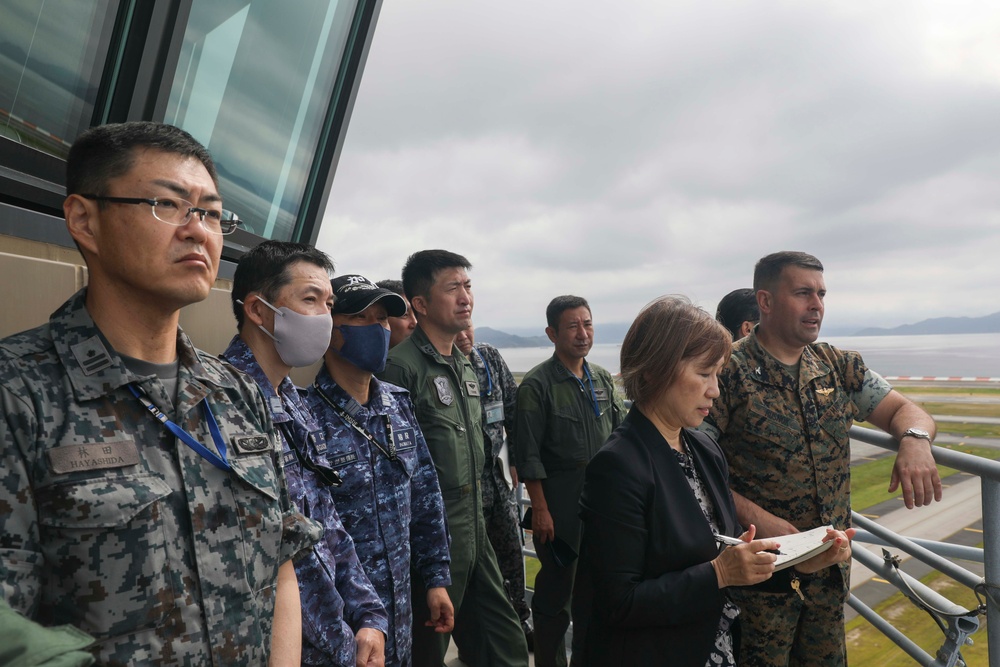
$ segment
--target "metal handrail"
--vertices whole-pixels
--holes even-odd
[[[984,549],[961,547],[928,540],[915,540],[901,536],[852,511],[852,522],[861,528],[854,541],[892,546],[925,563],[978,593],[985,592],[988,650],[991,667],[1000,667],[1000,609],[997,585],[1000,581],[1000,531],[994,528],[1000,518],[1000,463],[980,457],[933,446],[932,453],[936,462],[966,473],[980,476],[982,487]],[[895,586],[915,604],[929,613],[937,620],[946,638],[934,657],[930,656],[854,595],[849,596],[848,604],[920,664],[947,667],[962,664],[960,651],[962,646],[971,642],[970,636],[980,628],[980,609],[966,610],[956,605],[892,566],[892,555],[884,549],[882,559],[862,549],[857,549],[853,558]],[[888,434],[852,425],[850,438],[893,451],[898,451],[898,443]],[[983,578],[947,560],[943,556],[966,558],[984,563],[985,572]],[[948,615],[931,611],[931,606]]]
[[[984,549],[901,536],[852,511],[852,523],[859,528],[853,541],[896,548],[942,572],[959,583],[979,592],[985,592],[989,661],[990,667],[1000,667],[1000,529],[994,528],[1000,525],[1000,462],[935,446],[931,451],[937,463],[981,478],[982,490]],[[932,614],[941,626],[946,639],[933,657],[852,594],[847,602],[854,610],[895,643],[919,664],[928,667],[951,667],[963,664],[960,653],[961,647],[971,642],[970,636],[980,629],[979,610],[966,610],[891,565],[892,556],[884,550],[882,559],[860,548],[853,553],[854,559],[892,584],[916,605]],[[849,433],[851,438],[892,451],[898,451],[898,444],[889,434],[853,425]],[[945,559],[955,558],[984,563],[986,573],[981,577]],[[516,490],[516,500],[520,506],[531,506],[520,485]],[[942,617],[929,610],[928,605],[953,616]],[[533,551],[524,546],[524,555],[535,556]]]

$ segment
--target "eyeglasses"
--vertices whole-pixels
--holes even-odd
[[[179,198],[169,197],[145,198],[138,198],[103,196],[92,194],[82,194],[84,198],[96,201],[123,204],[150,204],[153,216],[160,221],[173,226],[185,226],[194,214],[199,215],[199,220],[208,232],[215,234],[226,235],[235,231],[241,222],[238,216],[231,211],[224,209],[209,209],[196,207],[190,202]]]

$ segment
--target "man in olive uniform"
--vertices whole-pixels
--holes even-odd
[[[471,283],[466,270],[472,266],[463,256],[443,250],[426,250],[410,255],[402,271],[404,289],[419,322],[412,336],[391,350],[381,379],[409,390],[419,423],[438,474],[451,540],[451,585],[446,588],[455,608],[455,639],[463,655],[470,657],[476,667],[528,665],[528,650],[517,616],[502,589],[502,579],[493,550],[487,538],[479,482],[485,461],[480,406],[480,389],[473,367],[455,345],[456,335],[470,325],[473,306]],[[442,667],[450,637],[424,625],[429,621],[427,605],[413,605],[413,666]],[[415,572],[412,583],[414,599],[423,599],[422,580]]]
[[[533,631],[530,621],[530,610],[525,599],[525,578],[521,536],[514,491],[518,483],[516,469],[506,462],[510,456],[508,438],[512,440],[516,417],[517,383],[498,349],[488,343],[476,343],[474,329],[472,324],[456,338],[456,345],[470,360],[479,379],[486,461],[481,480],[484,514],[488,535],[504,579],[505,590],[521,621],[529,649],[533,649]]]
[[[74,625],[98,640],[91,650],[101,665],[180,664],[298,664],[301,635],[298,587],[292,560],[319,539],[322,528],[296,512],[289,502],[269,412],[254,382],[225,363],[196,349],[177,325],[181,307],[206,299],[218,273],[224,235],[236,229],[236,219],[222,209],[214,164],[206,149],[181,129],[155,123],[137,122],[91,128],[74,143],[67,160],[67,197],[63,206],[67,227],[88,266],[88,286],[70,298],[45,325],[0,341],[0,594],[17,612],[46,626]]]
[[[579,503],[586,465],[623,418],[624,406],[616,396],[613,379],[608,371],[585,360],[594,342],[592,315],[587,301],[580,297],[567,295],[554,298],[546,309],[546,334],[556,347],[553,356],[527,373],[518,389],[515,440],[516,469],[530,496],[532,537],[541,565],[536,577],[531,606],[535,625],[534,642],[535,664],[539,667],[560,667],[566,664],[565,633],[573,617],[573,665],[581,664],[586,622],[590,618],[586,593],[574,599],[573,592],[581,534]]]
[[[783,251],[763,257],[754,268],[754,288],[760,312],[760,324],[734,345],[732,356],[719,378],[720,393],[703,428],[719,440],[730,466],[730,481],[740,523],[756,525],[758,537],[773,537],[830,524],[850,535],[850,454],[848,430],[853,420],[866,420],[890,433],[900,444],[888,491],[901,486],[907,508],[941,500],[942,488],[930,449],[936,426],[929,415],[890,387],[883,378],[866,367],[860,354],[816,342],[823,318],[826,289],[820,260],[806,253]],[[730,593],[741,608],[742,664],[757,666],[788,665],[846,665],[843,606],[849,590],[850,545],[843,545],[794,567],[777,573],[767,582],[751,588],[733,588]]]

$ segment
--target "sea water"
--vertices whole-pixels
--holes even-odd
[[[923,376],[1000,377],[1000,333],[984,334],[913,335],[905,336],[862,336],[832,337],[820,339],[841,349],[859,351],[868,366],[884,376]],[[553,347],[539,348],[501,348],[501,352],[512,372],[525,372],[552,355]],[[619,360],[620,344],[596,344],[588,356],[588,360],[599,365],[616,374],[620,369]]]

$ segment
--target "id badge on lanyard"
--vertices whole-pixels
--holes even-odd
[[[504,420],[504,407],[502,401],[492,401],[484,405],[485,416],[487,425],[495,424]]]

